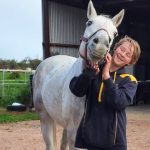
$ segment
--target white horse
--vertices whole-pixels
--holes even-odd
[[[41,124],[41,129],[46,146],[46,150],[56,150],[56,123],[61,125],[64,129],[63,132],[61,145],[60,149],[65,150],[69,145],[69,149],[71,150],[78,149],[74,147],[76,132],[82,116],[84,109],[84,103],[85,97],[79,98],[72,94],[69,88],[69,84],[72,78],[81,74],[84,68],[84,64],[90,61],[96,63],[102,60],[109,49],[113,41],[114,37],[117,33],[116,27],[118,27],[122,20],[124,15],[124,10],[123,10],[111,19],[106,16],[98,15],[95,10],[91,1],[90,1],[88,5],[87,17],[89,19],[86,24],[86,28],[80,45],[79,52],[80,56],[77,59],[73,57],[62,55],[54,56],[44,60],[38,67],[33,78],[33,95],[34,105],[37,112],[38,112]]]

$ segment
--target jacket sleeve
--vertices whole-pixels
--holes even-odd
[[[82,74],[77,77],[72,78],[71,82],[70,83],[69,87],[71,91],[75,96],[80,97],[84,96],[87,92],[88,88],[90,84],[90,80],[95,77],[95,71],[92,69],[85,69]]]
[[[104,101],[106,101],[106,103],[115,109],[118,110],[118,111],[123,109],[127,107],[127,106],[132,104],[133,100],[134,97],[137,89],[137,83],[135,81],[131,81],[130,77],[127,77],[123,79],[125,81],[120,85],[118,85],[114,83],[113,82],[112,78],[110,76],[110,78],[104,81],[104,85],[105,89],[104,94]]]

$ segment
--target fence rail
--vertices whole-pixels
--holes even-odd
[[[14,70],[4,69],[0,69],[0,98],[8,97],[12,96],[12,97],[16,95],[18,92],[19,94],[19,90],[25,87],[28,87],[30,84],[30,80],[29,82],[30,75],[34,72],[31,70]],[[17,72],[18,76],[18,77],[14,79],[10,79],[10,75],[15,72]]]

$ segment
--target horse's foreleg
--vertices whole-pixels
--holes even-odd
[[[57,149],[56,138],[56,126],[54,122],[50,116],[48,115],[46,111],[41,111],[39,114],[40,119],[41,123],[41,128],[43,136],[46,146],[46,150],[55,150]]]
[[[67,136],[67,130],[65,128],[63,131],[61,142],[60,150],[66,150],[67,148],[68,141]]]
[[[76,134],[77,130],[76,132],[76,127],[73,128],[74,124],[70,124],[70,125],[67,130],[67,134],[68,140],[69,150],[80,150],[77,148],[75,148],[75,140]]]

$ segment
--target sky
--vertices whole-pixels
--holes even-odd
[[[15,59],[16,61],[20,61],[28,57],[32,59],[42,59],[43,53],[42,55],[43,50],[42,49],[42,19],[41,0],[0,0],[0,59]]]

